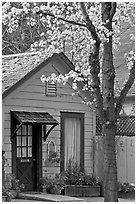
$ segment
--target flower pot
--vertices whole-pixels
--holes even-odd
[[[2,196],[2,202],[6,202],[7,200],[7,196]]]
[[[17,191],[15,190],[10,190],[10,195],[11,199],[15,199],[17,196]]]
[[[100,196],[100,186],[94,186],[78,185],[69,185],[65,186],[65,195],[69,196],[80,197],[89,197]]]
[[[51,189],[50,192],[52,194],[60,195],[61,194],[61,190],[59,189]]]
[[[120,198],[131,199],[135,199],[135,192],[118,192],[118,197]]]

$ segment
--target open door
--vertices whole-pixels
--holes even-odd
[[[42,127],[39,125],[22,125],[18,130],[16,134],[16,137],[14,137],[13,144],[14,147],[13,150],[14,155],[13,160],[13,164],[14,168],[13,168],[17,178],[18,180],[19,178],[21,184],[22,182],[25,186],[24,192],[25,191],[38,191],[39,189],[39,185],[38,187],[39,180],[42,175],[42,163],[41,165],[42,157],[42,150],[41,131]]]
[[[52,117],[49,113],[41,112],[16,111],[11,111],[11,130],[12,152],[12,171],[14,175],[15,173],[16,178],[20,180],[20,183],[24,183],[25,187],[24,191],[40,191],[41,189],[41,185],[39,185],[40,178],[42,177],[42,125],[49,125],[51,126],[49,130],[44,134],[44,141],[45,141],[49,134],[56,125],[58,125],[58,121]]]

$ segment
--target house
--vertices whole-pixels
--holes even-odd
[[[40,190],[40,178],[46,174],[53,174],[58,173],[66,168],[67,162],[72,157],[79,162],[81,169],[85,169],[88,174],[92,174],[94,170],[93,157],[92,151],[93,147],[93,138],[95,134],[94,113],[93,108],[82,103],[86,97],[91,97],[85,92],[76,93],[75,96],[70,82],[65,85],[61,84],[46,83],[45,84],[41,82],[40,78],[44,73],[47,77],[53,72],[57,74],[61,73],[63,74],[67,73],[74,68],[72,64],[63,53],[55,54],[51,57],[41,62],[37,65],[35,63],[39,54],[35,53],[25,53],[7,56],[3,56],[2,60],[3,72],[3,86],[2,119],[3,123],[2,131],[3,135],[2,144],[2,148],[5,152],[6,163],[5,166],[5,173],[13,173],[21,182],[25,184],[25,191],[36,191]]]

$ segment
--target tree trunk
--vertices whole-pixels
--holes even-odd
[[[104,43],[103,46],[103,53],[102,72],[103,82],[102,86],[103,100],[103,109],[105,113],[104,115],[103,126],[103,139],[104,161],[104,202],[118,202],[117,187],[117,172],[116,157],[115,144],[116,122],[115,106],[114,97],[114,88],[115,70],[113,64],[112,42],[112,35],[110,35]],[[103,3],[102,4],[102,19],[105,24],[105,27],[109,30],[107,31],[112,31],[112,19],[115,12],[115,7],[116,5],[110,2],[105,2]]]
[[[107,124],[103,125],[103,140],[104,158],[104,202],[118,202],[117,187],[117,170],[116,159],[115,142],[115,125],[110,124]]]

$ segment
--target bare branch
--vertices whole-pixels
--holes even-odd
[[[110,16],[110,20],[112,20],[114,15],[115,15],[117,4],[116,2],[112,2],[111,5]]]
[[[63,18],[59,17],[59,18],[52,14],[47,12],[47,13],[42,11],[38,11],[40,12],[37,12],[37,14],[42,14],[44,16],[50,16],[59,20],[61,20],[68,23],[75,25],[82,26],[82,27],[86,27],[86,25],[84,24],[79,23],[75,21],[67,20]]]
[[[128,79],[125,85],[120,94],[120,95],[117,100],[116,105],[116,114],[119,114],[121,110],[122,106],[122,105],[124,102],[128,92],[132,86],[134,82],[135,78],[135,60],[134,60],[132,69],[130,70],[130,74]]]
[[[20,52],[22,51],[16,46],[12,43],[8,41],[4,40],[3,39],[3,43],[7,44],[7,46],[11,46],[10,45],[12,46]],[[4,50],[5,46],[4,48],[1,49]]]

